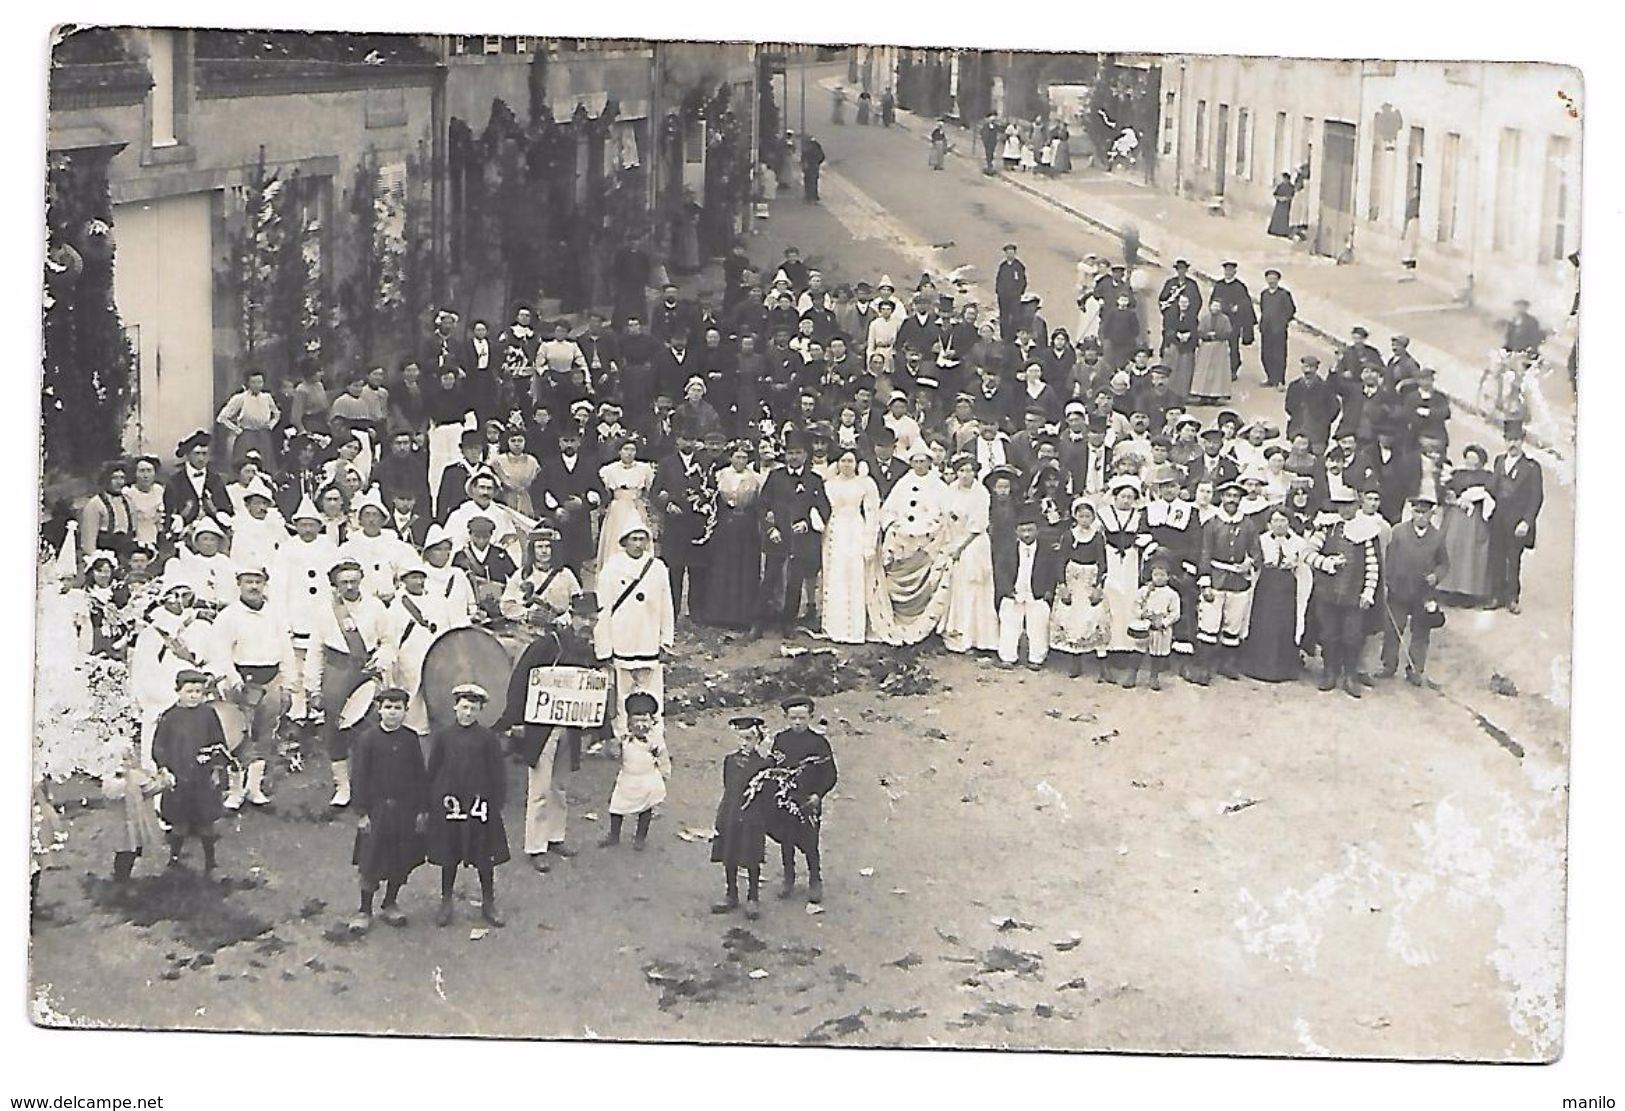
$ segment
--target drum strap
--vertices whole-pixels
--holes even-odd
[[[610,614],[613,615],[628,600],[647,574],[653,562],[653,557],[647,559],[633,580],[626,586],[610,608]]]
[[[369,652],[364,639],[354,621],[344,609],[342,601],[334,599],[334,612],[349,655],[356,661],[358,666],[367,659]]]
[[[417,626],[423,626],[431,633],[437,632],[437,625],[427,620],[419,608],[413,601],[410,596],[402,595],[401,600],[403,606],[413,619],[413,623],[409,624],[400,641],[403,646]]]
[[[564,568],[562,566],[551,569],[539,587],[535,587],[529,579],[524,583],[527,605],[538,602]]]

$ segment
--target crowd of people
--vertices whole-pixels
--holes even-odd
[[[1502,451],[1452,441],[1450,403],[1396,335],[1385,359],[1358,327],[1327,373],[1311,354],[1286,383],[1292,299],[1273,270],[1255,298],[1232,265],[1204,292],[1181,259],[1157,295],[1163,330],[1151,347],[1130,263],[1092,258],[1079,271],[1077,335],[1046,322],[1015,244],[1005,245],[990,311],[926,277],[902,292],[888,276],[837,286],[790,249],[767,266],[733,252],[719,300],[664,287],[646,310],[543,323],[523,304],[500,331],[441,310],[420,350],[394,374],[372,367],[335,382],[314,366],[277,397],[253,371],[217,421],[178,443],[173,468],[152,457],[110,463],[79,515],[76,619],[84,652],[126,659],[142,729],[129,798],[161,794],[175,860],[179,833],[199,832],[212,865],[214,818],[270,802],[268,765],[280,746],[299,769],[309,737],[325,742],[335,805],[367,814],[357,845],[366,928],[379,882],[387,921],[407,863],[443,865],[443,919],[458,865],[476,866],[494,922],[491,869],[508,858],[499,762],[504,746],[528,764],[524,849],[539,872],[566,846],[562,774],[579,760],[581,733],[526,723],[522,679],[532,665],[599,668],[613,679],[607,746],[621,760],[608,843],[631,816],[640,847],[672,766],[660,716],[679,619],[753,636],[806,634],[840,644],[939,645],[997,666],[1043,668],[1054,654],[1071,676],[1161,690],[1165,679],[1297,681],[1318,657],[1319,688],[1358,698],[1384,676],[1424,685],[1430,637],[1450,604],[1519,608],[1521,556],[1535,544],[1543,476],[1512,423]],[[741,724],[741,757],[723,768],[727,798],[760,800],[757,819],[717,842],[737,907],[736,869],[759,860],[762,828],[783,845],[786,895],[800,847],[819,899],[818,801],[834,782],[833,755],[798,703],[792,739],[770,760],[760,721]],[[423,659],[437,636],[472,625],[503,629],[528,642],[511,690],[457,689],[455,723],[429,719]],[[1283,419],[1246,419],[1226,405],[1255,341],[1266,387],[1283,391]],[[233,756],[195,708],[206,701],[237,706],[244,737]],[[474,720],[491,697],[507,701],[494,733]],[[424,755],[392,735],[400,728],[431,738]],[[197,767],[226,769],[203,785]]]

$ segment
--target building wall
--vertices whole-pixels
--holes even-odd
[[[1160,187],[1206,202],[1222,192],[1227,210],[1263,221],[1273,203],[1272,189],[1282,170],[1294,170],[1308,156],[1311,173],[1306,205],[1315,250],[1336,255],[1352,241],[1355,261],[1399,267],[1413,149],[1420,149],[1420,202],[1416,252],[1421,276],[1499,311],[1514,297],[1527,297],[1548,321],[1567,315],[1573,274],[1565,256],[1578,247],[1581,82],[1575,71],[1552,65],[1248,59],[1173,55],[1163,61],[1161,163],[1177,166],[1177,174],[1159,174]],[[1354,125],[1351,220],[1330,211],[1323,196],[1333,168],[1327,163],[1326,122]],[[1219,130],[1220,105],[1229,106],[1224,131]],[[1382,126],[1397,130],[1389,151]],[[1412,148],[1411,129],[1420,129],[1420,148]],[[1241,133],[1240,110],[1248,112],[1247,134]],[[1222,142],[1226,164],[1217,164]]]
[[[1475,302],[1501,311],[1515,297],[1529,297],[1537,315],[1549,321],[1563,318],[1570,308],[1572,269],[1566,258],[1579,244],[1582,91],[1579,75],[1573,70],[1545,64],[1493,64],[1367,63],[1364,81],[1360,178],[1362,258],[1396,259],[1401,256],[1412,150],[1420,151],[1420,195],[1417,255],[1421,269],[1472,293]],[[1375,121],[1382,112],[1399,131],[1388,151]],[[1453,182],[1455,197],[1454,221],[1449,213]]]

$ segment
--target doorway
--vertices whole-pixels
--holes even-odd
[[[1215,179],[1213,193],[1215,197],[1223,197],[1225,193],[1226,179],[1226,169],[1229,152],[1229,122],[1230,106],[1220,103],[1218,107],[1215,124],[1217,147],[1217,154],[1215,166]]]
[[[1323,149],[1320,196],[1321,209],[1314,246],[1316,252],[1323,255],[1337,256],[1350,246],[1354,219],[1354,182],[1357,157],[1355,124],[1327,119],[1323,125]]]
[[[119,247],[114,276],[114,293],[124,325],[130,329],[138,365],[131,431],[134,449],[166,456],[174,444],[194,430],[213,428],[215,391],[213,359],[212,274],[210,258],[212,193],[196,193],[116,205],[113,212]]]

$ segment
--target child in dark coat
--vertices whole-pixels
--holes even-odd
[[[230,759],[221,722],[214,709],[203,704],[211,682],[208,674],[187,668],[176,675],[177,702],[158,717],[153,744],[153,758],[161,772],[166,772],[173,783],[163,794],[159,809],[169,827],[170,867],[180,867],[185,838],[195,835],[203,845],[205,876],[211,876],[216,865],[215,847],[218,837],[215,824],[224,813],[224,784]]]
[[[747,808],[745,804],[747,789],[756,774],[769,766],[770,762],[760,751],[764,736],[764,720],[758,717],[735,717],[730,722],[739,743],[738,749],[724,757],[722,768],[723,790],[716,817],[711,861],[725,866],[726,895],[724,900],[712,906],[712,913],[725,914],[739,907],[738,872],[742,866],[747,870],[748,883],[745,917],[755,920],[759,915],[759,891],[761,867],[765,854],[765,826],[757,807]]]
[[[360,910],[348,925],[352,933],[364,933],[370,928],[375,892],[381,880],[386,886],[379,914],[390,926],[404,927],[408,920],[397,904],[399,892],[412,871],[425,860],[424,836],[427,820],[428,780],[419,735],[403,725],[410,697],[404,689],[391,688],[380,691],[375,700],[376,717],[358,729],[351,753],[352,806],[360,812],[351,862],[358,867],[360,882]]]
[[[481,889],[483,919],[494,928],[506,925],[495,904],[493,869],[511,859],[501,808],[505,801],[506,788],[503,750],[497,736],[477,719],[489,696],[483,688],[471,683],[453,688],[455,723],[432,731],[427,769],[430,801],[426,826],[429,861],[441,867],[441,905],[436,921],[441,927],[452,923],[453,898],[458,868],[467,864],[477,870]]]

